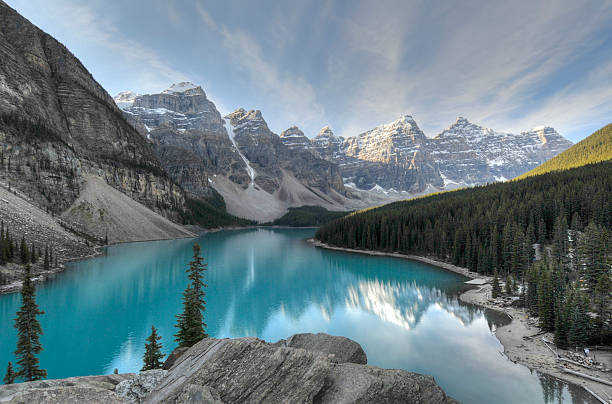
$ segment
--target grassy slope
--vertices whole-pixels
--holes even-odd
[[[553,171],[563,170],[582,166],[612,159],[612,123],[595,132],[570,148],[544,163],[532,170],[518,177],[520,179]]]

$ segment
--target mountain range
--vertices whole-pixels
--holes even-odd
[[[186,236],[193,234],[179,225],[217,226],[246,223],[231,215],[264,223],[279,218],[294,207],[317,206],[336,211],[348,211],[433,192],[512,178],[529,170],[572,145],[551,128],[544,127],[518,134],[501,133],[460,119],[437,136],[427,137],[409,114],[353,137],[337,137],[328,126],[311,138],[294,125],[278,135],[271,130],[260,111],[241,108],[223,116],[201,87],[188,82],[178,83],[156,94],[120,93],[113,99],[67,48],[0,0],[0,192],[11,192],[49,216],[40,222],[61,222],[62,227],[95,242],[108,238],[110,242]],[[8,223],[16,222],[6,215],[1,216]],[[20,231],[33,233],[24,227]]]
[[[410,115],[402,116],[397,120],[352,137],[339,137],[327,126],[311,139],[295,125],[277,135],[270,130],[260,111],[239,109],[223,117],[201,87],[182,81],[157,94],[139,95],[128,91],[117,94],[115,101],[127,118],[151,145],[171,177],[187,191],[203,198],[217,191],[223,198],[231,214],[259,221],[268,221],[279,217],[291,207],[306,205],[319,205],[331,210],[356,209],[433,192],[506,180],[526,172],[571,146],[570,142],[549,127],[540,127],[517,134],[500,132],[474,124],[462,117],[436,136],[428,138]]]

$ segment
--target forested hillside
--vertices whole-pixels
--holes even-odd
[[[321,227],[315,237],[328,244],[350,248],[406,253],[430,256],[488,275],[496,274],[507,279],[510,294],[518,292],[518,284],[527,284],[527,288],[520,288],[522,300],[540,319],[543,328],[562,333],[559,345],[573,343],[579,346],[588,339],[605,340],[610,338],[609,310],[610,294],[610,271],[612,267],[612,161],[608,161],[505,183],[499,183],[395,203],[344,217]],[[534,244],[540,244],[543,259],[534,263]],[[586,312],[596,313],[592,319]]]
[[[519,179],[542,174],[549,172],[578,167],[588,164],[596,163],[612,159],[612,124],[609,124],[570,148],[532,170],[518,177]]]

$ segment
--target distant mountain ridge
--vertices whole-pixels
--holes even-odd
[[[433,192],[506,180],[526,172],[572,145],[551,127],[542,127],[518,134],[498,132],[475,124],[462,117],[435,137],[427,137],[411,115],[403,115],[397,120],[352,137],[337,137],[328,125],[310,140],[296,125],[277,135],[270,130],[260,111],[239,109],[223,118],[201,87],[189,82],[173,84],[158,94],[139,95],[128,91],[117,95],[114,100],[124,111],[127,118],[152,144],[164,166],[174,179],[191,193],[204,197],[215,191],[223,196],[231,213],[256,220],[268,221],[280,216],[289,208],[306,204],[322,206],[331,209],[355,209]]]
[[[134,95],[128,91],[118,94],[114,99],[123,110],[126,117],[150,143],[170,176],[186,190],[197,197],[206,198],[219,194],[223,197],[229,212],[238,216],[260,221],[271,221],[285,214],[290,206],[316,205],[335,210],[344,210],[348,200],[340,172],[336,165],[320,157],[306,148],[292,148],[283,142],[290,136],[287,132],[282,137],[270,131],[260,111],[239,109],[223,118],[201,87],[188,82],[175,84],[158,94]]]
[[[564,170],[581,166],[600,162],[612,159],[612,123],[598,130],[578,143],[532,170],[518,177],[523,178],[535,175],[539,175],[554,171]]]

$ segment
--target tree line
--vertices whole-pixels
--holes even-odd
[[[6,265],[7,263],[36,264],[42,261],[43,270],[48,271],[53,267],[58,267],[57,255],[54,255],[53,251],[49,246],[41,247],[32,242],[28,244],[24,236],[18,241],[12,234],[8,226],[7,227],[2,220],[0,223],[0,266]],[[0,285],[5,284],[9,279],[0,271]]]
[[[429,256],[486,275],[494,275],[495,293],[502,293],[500,279],[505,279],[506,294],[520,294],[526,307],[540,318],[542,328],[563,334],[585,331],[587,335],[573,338],[572,343],[610,341],[610,274],[612,267],[612,160],[510,182],[493,184],[399,202],[355,213],[322,226],[314,237],[323,242],[341,247]],[[536,261],[534,245],[538,248],[540,259]],[[569,344],[570,336],[559,338]]]
[[[43,348],[39,338],[44,333],[37,317],[44,314],[39,308],[36,302],[36,289],[32,279],[30,263],[25,263],[21,292],[21,306],[16,315],[14,326],[17,330],[18,336],[17,346],[15,352],[17,368],[13,366],[12,362],[8,362],[7,369],[3,380],[4,384],[11,384],[20,379],[24,381],[34,381],[46,378],[48,372],[40,367],[38,356]],[[204,274],[207,269],[200,252],[200,247],[196,242],[193,247],[194,254],[187,271],[189,282],[183,294],[183,312],[177,315],[175,340],[180,347],[190,347],[208,336],[205,330],[206,326],[203,314],[205,307],[205,289],[207,285],[204,281]],[[162,351],[161,337],[153,325],[149,336],[146,340],[142,371],[162,368],[164,355]]]

